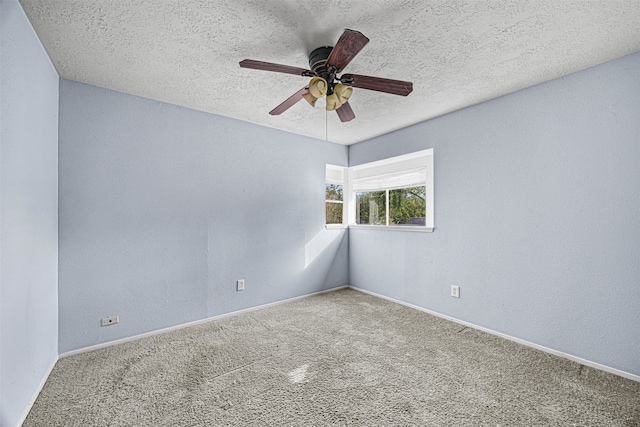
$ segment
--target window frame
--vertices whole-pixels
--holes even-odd
[[[326,164],[325,175],[325,213],[326,211],[326,203],[338,203],[342,204],[342,222],[330,224],[326,223],[326,212],[325,215],[325,228],[347,228],[347,213],[348,205],[346,202],[348,189],[346,176],[348,167]],[[340,185],[342,186],[343,196],[343,201],[329,200],[326,199],[326,188],[327,184]]]
[[[425,200],[426,198],[426,185],[417,185],[413,187],[392,187],[380,190],[376,190],[354,191],[354,194],[356,202],[355,206],[356,216],[356,222],[352,225],[361,226],[384,227],[394,227],[403,228],[415,227],[421,229],[427,226],[405,225],[390,224],[391,212],[390,194],[392,191],[420,187],[425,187]],[[373,192],[385,192],[385,224],[367,224],[357,223],[358,211],[358,194],[366,193],[370,193]],[[425,205],[425,225],[426,223],[426,216],[427,214]]]
[[[341,176],[343,188],[343,224],[325,224],[325,228],[346,228],[397,231],[424,232],[434,232],[434,171],[433,148],[428,149],[349,167],[343,167],[327,164],[327,176],[324,183],[339,183],[329,181],[329,175]],[[388,200],[390,190],[406,188],[423,185],[422,181],[414,182],[414,185],[395,186],[390,182],[399,177],[401,182],[402,178],[419,170],[424,179],[426,205],[425,220],[425,225],[382,225],[356,224],[356,193],[367,191],[385,191]],[[382,181],[381,187],[354,189],[358,180],[368,180],[372,182]],[[386,203],[386,224],[389,220],[389,199]]]
[[[345,221],[345,211],[346,207],[345,200],[345,188],[344,184],[340,184],[325,182],[325,197],[326,195],[326,185],[339,185],[342,187],[343,199],[341,200],[333,200],[325,198],[325,209],[327,203],[339,204],[342,205],[342,219],[340,223],[327,223],[325,215],[325,225],[330,226],[335,226],[344,225]]]

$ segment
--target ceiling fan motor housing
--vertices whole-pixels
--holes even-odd
[[[320,70],[326,70],[326,62],[333,48],[332,46],[324,46],[314,49],[309,55],[309,64],[311,69],[317,73],[322,71]]]

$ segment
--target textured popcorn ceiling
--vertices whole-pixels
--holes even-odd
[[[640,50],[640,0],[413,1],[407,0],[321,1],[295,0],[20,0],[61,77],[342,144],[355,143]],[[325,112],[323,99],[313,109],[303,100],[280,116],[270,116],[267,112],[308,83],[306,77],[239,68],[238,62],[246,58],[308,68],[308,52],[318,46],[333,45],[345,28],[361,31],[371,40],[343,72],[413,81],[415,90],[406,98],[356,88],[350,102],[357,119],[341,124],[335,112]]]

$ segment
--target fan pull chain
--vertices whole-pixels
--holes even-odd
[[[328,111],[325,110],[325,141],[328,142]]]

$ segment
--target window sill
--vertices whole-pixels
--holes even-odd
[[[400,226],[370,225],[350,224],[348,228],[361,229],[375,230],[392,231],[399,231],[422,232],[427,232],[431,233],[434,229],[433,227],[417,226]]]
[[[414,226],[385,226],[350,224],[351,225],[337,224],[326,224],[324,229],[344,229],[348,228],[361,229],[382,230],[387,231],[399,231],[422,232],[428,232],[430,233],[434,231],[434,227]]]
[[[348,227],[347,225],[341,224],[325,224],[325,229],[329,229],[327,230],[334,229],[347,229]]]

